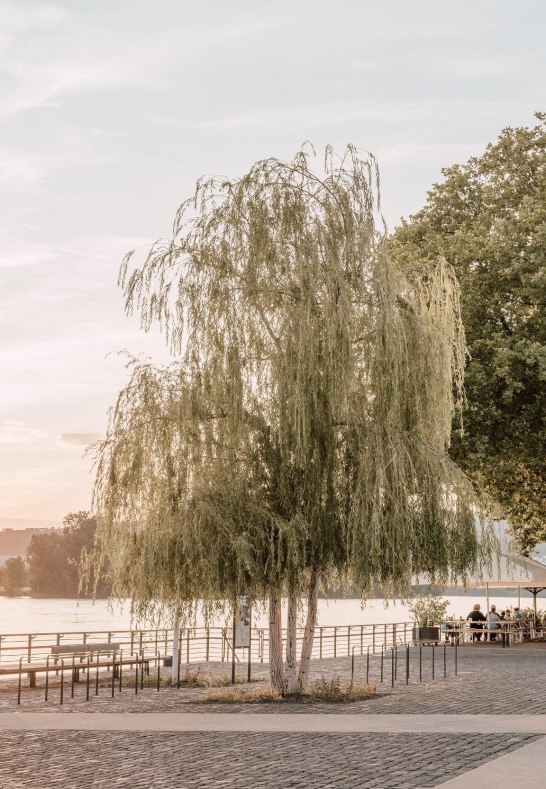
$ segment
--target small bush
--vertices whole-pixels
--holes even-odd
[[[318,680],[315,681],[306,695],[308,699],[334,702],[338,702],[355,701],[367,698],[376,694],[376,687],[366,683],[355,681],[343,680],[337,675],[331,679],[327,679],[323,676]]]

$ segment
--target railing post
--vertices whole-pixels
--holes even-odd
[[[320,629],[319,644],[319,658],[322,659],[323,651],[323,629],[321,625]]]
[[[387,645],[387,624],[384,624],[384,637],[383,641],[385,649],[386,649]]]
[[[363,651],[363,625],[361,625],[360,630],[360,654],[362,657]]]
[[[190,628],[186,628],[186,663],[189,664],[190,660]]]
[[[374,623],[372,626],[372,652],[375,656],[376,646],[376,626]]]
[[[349,624],[347,628],[348,633],[347,638],[348,636],[348,657],[351,653],[351,627]]]
[[[209,660],[210,640],[210,629],[208,626],[206,629],[206,662],[210,661]]]
[[[33,637],[30,633],[28,636],[28,640],[27,653],[28,663],[31,663],[32,659],[32,639]]]
[[[334,658],[338,657],[337,656],[337,626],[334,626]]]

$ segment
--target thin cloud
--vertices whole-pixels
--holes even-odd
[[[91,444],[100,439],[100,433],[73,432],[75,433],[61,433],[60,439],[62,442],[79,446],[86,446]]]

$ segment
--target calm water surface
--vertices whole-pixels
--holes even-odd
[[[131,626],[129,605],[110,607],[107,601],[100,601],[0,596],[0,633],[51,633],[76,631],[85,632],[128,630]],[[358,599],[319,600],[319,625],[352,625],[388,623],[410,621],[411,617],[405,604],[391,601],[386,605],[384,600],[371,600],[363,607]],[[485,610],[485,596],[482,590],[473,590],[464,595],[446,597],[449,601],[448,616],[466,617],[474,602],[480,602]],[[491,595],[490,602],[496,604],[498,608],[517,605],[517,593],[509,597]],[[254,625],[267,627],[267,614],[257,610],[254,615]],[[522,593],[521,601],[523,607],[531,605],[530,595]],[[213,624],[217,626],[225,626],[224,618],[219,618]],[[546,599],[543,604],[539,596],[538,601],[539,608],[546,607]]]

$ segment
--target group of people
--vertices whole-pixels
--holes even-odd
[[[510,609],[503,610],[498,613],[495,605],[491,606],[489,612],[485,616],[480,609],[480,604],[476,603],[466,619],[470,622],[470,629],[473,631],[472,636],[472,641],[480,641],[483,635],[491,641],[497,641],[499,636],[503,638],[503,631],[506,630],[509,623],[516,627],[520,626],[524,617],[520,611],[519,607],[515,607],[511,613]]]

